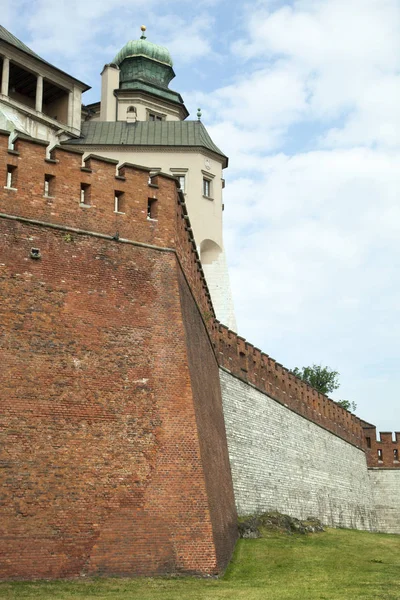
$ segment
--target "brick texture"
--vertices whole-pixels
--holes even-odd
[[[380,432],[378,440],[377,437],[376,427],[372,426],[364,426],[364,431],[366,438],[366,449],[368,465],[371,467],[375,467],[395,469],[400,468],[400,432],[395,432],[393,440],[393,432]]]
[[[14,153],[8,153],[5,136],[0,136],[3,147],[0,178],[6,180],[7,164],[17,166],[12,189],[0,190],[0,316],[2,368],[0,375],[2,411],[0,427],[1,443],[0,578],[57,578],[84,574],[117,575],[172,573],[216,574],[224,568],[233,550],[235,513],[224,429],[215,358],[197,305],[211,312],[209,298],[174,180],[163,175],[153,179],[149,187],[148,172],[128,165],[116,174],[116,164],[91,157],[81,171],[81,155],[56,149],[48,163],[43,145],[19,138]],[[205,364],[211,364],[212,375],[202,391],[199,381],[206,372],[197,373],[189,360],[188,335],[197,335]],[[219,490],[205,471],[212,459],[206,448],[216,448],[218,465],[225,465]],[[125,215],[114,214],[114,190],[125,192]],[[51,171],[55,178],[52,199],[43,196],[44,175]],[[80,207],[80,183],[90,185],[90,206]],[[148,198],[157,199],[157,219],[147,219]],[[181,300],[181,290],[193,279],[193,290]],[[31,258],[31,248],[40,250],[41,259]]]

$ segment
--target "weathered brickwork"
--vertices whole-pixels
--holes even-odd
[[[366,438],[366,449],[368,466],[373,467],[381,467],[395,469],[400,469],[400,432],[395,432],[393,437],[392,432],[379,432],[379,440],[377,437],[376,427],[369,425],[365,425],[364,430]]]
[[[377,519],[377,529],[382,532],[400,534],[399,502],[400,494],[400,471],[396,469],[384,468],[370,468],[368,472],[369,474]]]
[[[2,369],[0,373],[2,411],[0,430],[1,439],[2,494],[0,524],[1,549],[0,578],[52,578],[88,574],[128,575],[173,572],[213,574],[224,569],[235,544],[235,513],[226,445],[224,430],[216,360],[196,304],[208,306],[207,290],[185,229],[181,232],[175,225],[184,219],[184,210],[178,201],[175,180],[160,175],[149,187],[147,171],[128,166],[115,178],[115,164],[93,158],[86,162],[91,171],[81,171],[81,155],[55,150],[53,162],[45,162],[43,146],[20,138],[10,155],[5,145],[0,175],[6,182],[6,166],[15,163],[18,170],[12,188],[0,191],[0,281],[2,300],[0,307]],[[187,326],[202,342],[202,359],[214,367],[208,384],[215,393],[205,399],[188,358]],[[212,457],[204,448],[218,448],[218,465],[224,465],[220,489],[211,486],[206,470]],[[197,272],[198,282],[189,301],[179,297],[184,285],[181,264],[188,280]],[[56,178],[53,198],[44,197],[42,183],[49,167]],[[114,214],[114,189],[125,192],[125,215]],[[79,206],[81,177],[90,187],[90,206]],[[148,197],[157,193],[158,218],[147,219]],[[178,258],[183,233],[190,251],[184,265]],[[183,323],[196,310],[195,325]],[[40,259],[31,255],[32,247],[40,252]],[[208,402],[207,410],[195,403]]]
[[[287,408],[224,370],[220,370],[220,375],[229,450],[237,509],[240,515],[271,510],[278,510],[299,518],[318,517],[325,523],[330,525],[370,530],[375,529],[376,521],[364,452]]]
[[[200,314],[196,307],[188,285],[180,274],[180,284],[183,319],[186,335],[186,344],[193,396],[195,400],[195,410],[198,429],[200,433],[199,440],[202,461],[217,553],[221,558],[221,567],[225,568],[230,558],[229,551],[237,537],[237,518],[227,444],[227,440],[223,413],[221,409],[222,403],[218,364],[212,350],[211,342],[202,323]],[[229,535],[230,543],[225,539]]]

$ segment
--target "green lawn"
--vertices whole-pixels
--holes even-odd
[[[188,578],[105,579],[25,583],[0,583],[0,598],[11,599],[70,600],[128,600],[132,599],[149,600],[220,600],[224,599],[253,600],[362,600],[400,600],[400,536],[366,533],[347,530],[329,530],[323,533],[306,536],[297,535],[271,534],[266,538],[251,540],[240,540],[237,545],[235,555],[224,577],[218,580],[207,580]]]

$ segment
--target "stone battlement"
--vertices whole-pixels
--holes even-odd
[[[266,354],[226,327],[220,324],[214,337],[216,350],[218,354],[220,365],[238,378],[250,384],[298,414],[310,420],[359,448],[365,449],[366,443],[363,432],[362,421],[356,416],[342,407],[325,395],[321,394],[297,377],[286,368]]]
[[[364,430],[366,440],[368,467],[391,468],[400,468],[400,432],[379,432],[379,439],[377,439],[377,434],[376,427],[365,423]]]
[[[0,188],[0,212],[3,218],[10,217],[35,221],[42,225],[66,228],[73,231],[112,238],[117,242],[127,242],[146,245],[163,250],[175,251],[203,315],[214,317],[214,311],[187,212],[183,194],[177,189],[178,183],[175,178],[161,172],[150,177],[150,168],[127,163],[118,166],[118,161],[91,154],[82,161],[83,151],[57,145],[46,154],[48,143],[19,133],[14,141],[14,149],[8,147],[9,132],[0,130],[0,181],[5,182]]]

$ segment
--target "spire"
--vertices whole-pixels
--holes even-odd
[[[142,25],[141,28],[142,34],[140,38],[141,39],[143,40],[147,39],[145,35],[145,33],[146,29],[147,29],[145,25]]]

